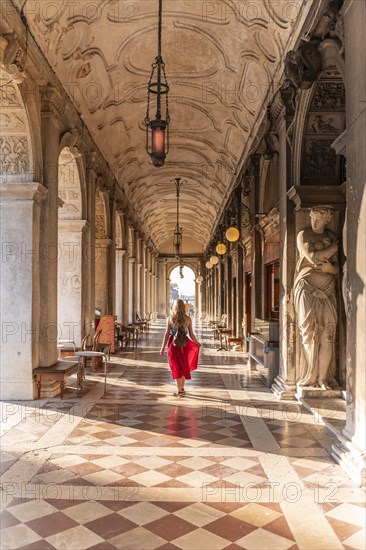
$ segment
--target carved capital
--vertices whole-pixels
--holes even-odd
[[[315,81],[322,67],[321,56],[317,48],[314,44],[306,43],[302,42],[296,51],[291,50],[286,54],[285,61],[285,74],[288,80],[290,80],[295,88],[305,89],[309,89]]]
[[[65,110],[64,102],[60,92],[53,84],[49,84],[40,87],[41,97],[41,113],[49,113],[55,116],[59,116],[63,114]]]
[[[11,34],[0,37],[0,66],[2,70],[4,70],[12,81],[17,84],[21,84],[26,78],[25,66],[26,56],[24,49],[20,45],[19,41]]]

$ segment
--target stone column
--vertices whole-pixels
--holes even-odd
[[[129,260],[128,256],[127,251],[122,251],[124,252],[122,260],[122,323],[124,326],[128,325],[129,319],[129,293],[130,295],[129,288]]]
[[[128,279],[129,283],[128,294],[128,323],[132,323],[134,320],[134,312],[133,314],[135,304],[134,301],[136,280],[135,282],[135,272],[134,265],[135,267],[136,257],[128,257]]]
[[[232,272],[231,257],[227,256],[226,260],[225,271],[226,271],[225,276],[226,280],[225,282],[226,290],[225,294],[226,300],[226,312],[228,316],[227,319],[227,326],[231,329],[235,331],[235,327],[233,326],[232,305]]]
[[[151,313],[151,291],[150,282],[151,266],[151,262],[150,253],[147,249],[146,256],[146,261],[147,259],[146,267],[146,313],[152,314]]]
[[[86,232],[89,228],[89,224],[84,220],[68,220],[58,220],[59,236],[58,285],[58,326],[61,339],[70,340],[74,341],[77,347],[80,347],[85,325],[84,319],[85,313],[85,304],[83,298],[82,289],[85,283],[83,268],[83,251],[85,250],[86,238]]]
[[[293,119],[293,112],[290,101],[285,108],[285,115],[278,126],[279,148],[279,168],[280,202],[279,206],[280,218],[280,308],[280,332],[279,336],[280,352],[279,374],[272,386],[272,391],[281,399],[294,399],[296,390],[295,376],[296,338],[296,330],[293,297],[293,288],[296,252],[296,237],[294,209],[292,202],[288,198],[287,192],[291,185],[291,153],[287,139],[287,130]]]
[[[237,322],[236,329],[236,335],[239,337],[243,337],[244,306],[244,258],[242,245],[238,243],[237,248],[237,263],[236,292],[236,296],[237,300],[236,305],[236,309],[237,313],[236,318]]]
[[[110,229],[111,245],[108,250],[108,263],[107,280],[108,284],[107,291],[107,310],[109,315],[115,315],[115,305],[116,283],[116,278],[115,274],[116,266],[116,229],[115,218],[117,214],[116,211],[116,203],[112,193],[109,193],[109,213],[110,217],[109,224]]]
[[[112,240],[108,238],[103,239],[96,239],[96,257],[95,286],[95,306],[101,309],[101,315],[109,314],[108,292],[109,276],[109,254]]]
[[[95,328],[95,250],[95,198],[97,178],[97,153],[91,152],[86,155],[86,172],[87,194],[87,218],[89,225],[85,232],[85,248],[84,252],[86,260],[86,275],[85,279],[86,293],[85,305],[86,309],[85,316],[85,332],[89,333],[93,336]]]
[[[343,443],[333,447],[333,455],[357,482],[365,484],[366,425],[365,398],[366,371],[365,367],[366,347],[365,329],[366,325],[366,263],[365,246],[366,224],[366,194],[365,190],[366,174],[366,77],[364,56],[358,53],[364,51],[364,46],[366,27],[366,3],[355,0],[347,0],[341,11],[344,16],[346,69],[345,82],[346,92],[347,172],[347,283],[346,287],[347,303],[347,390],[346,425],[344,432],[346,439]]]
[[[39,347],[40,331],[48,329],[41,323],[40,292],[40,272],[41,266],[40,257],[43,251],[40,245],[40,228],[41,202],[46,199],[47,189],[38,183],[13,183],[0,185],[0,213],[2,249],[0,271],[1,286],[0,305],[2,334],[1,343],[0,380],[1,400],[26,400],[33,399],[35,395],[32,369],[39,365]]]
[[[58,190],[58,170],[59,148],[61,128],[60,117],[65,110],[58,92],[54,86],[46,85],[41,88],[41,120],[43,167],[43,184],[48,190],[46,200],[42,206],[41,219],[41,230],[40,237],[41,249],[47,253],[42,253],[40,258],[41,266],[40,274],[41,280],[41,292],[40,296],[42,316],[42,324],[39,344],[40,366],[50,366],[57,361],[57,341],[61,336],[57,328],[57,305],[58,237],[58,209],[59,205]]]
[[[123,249],[117,249],[115,259],[116,261],[115,266],[116,282],[115,289],[115,313],[117,316],[117,320],[119,323],[123,323],[123,302],[124,298],[123,294],[124,288],[124,257],[127,251]]]

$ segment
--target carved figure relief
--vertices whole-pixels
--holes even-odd
[[[321,56],[317,49],[314,45],[302,43],[296,51],[290,51],[286,54],[285,63],[285,75],[292,83],[296,88],[305,89],[309,89],[312,85],[321,69]]]
[[[344,111],[345,107],[345,89],[343,83],[339,82],[320,82],[317,87],[312,103],[311,110],[337,110]]]
[[[316,85],[307,116],[303,141],[302,166],[301,183],[308,185],[338,185],[344,181],[342,170],[341,156],[336,154],[331,144],[335,137],[341,134],[345,126],[345,90],[339,74],[335,69],[324,73]]]
[[[300,335],[300,355],[299,368],[297,374],[297,384],[304,386],[314,386],[327,389],[338,385],[335,379],[335,347],[337,320],[336,283],[338,272],[338,264],[337,260],[338,244],[336,235],[324,227],[331,221],[333,214],[329,207],[317,206],[310,210],[311,227],[306,228],[297,234],[297,245],[299,256],[296,268],[294,286],[294,303]]]
[[[14,175],[23,173],[29,170],[30,166],[29,159],[29,149],[27,137],[7,136],[0,136],[0,155],[2,160],[1,165],[3,174]]]
[[[303,176],[310,178],[336,178],[337,174],[337,162],[336,155],[333,149],[331,149],[330,145],[332,141],[320,139],[308,139],[305,141],[303,163]]]
[[[0,90],[0,103],[1,107],[22,107],[18,99],[17,91],[15,86],[9,82],[8,84],[2,84]]]
[[[23,119],[19,116],[13,113],[9,113],[1,112],[0,115],[0,129],[13,130],[25,130],[25,124]]]

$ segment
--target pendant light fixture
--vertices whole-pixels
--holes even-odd
[[[162,0],[158,0],[159,4],[158,27],[158,54],[153,64],[148,87],[147,111],[145,119],[146,129],[146,149],[151,158],[152,164],[156,167],[160,167],[164,165],[166,156],[169,149],[169,126],[170,120],[168,102],[168,98],[169,86],[166,79],[165,66],[161,53],[162,47]],[[151,94],[156,95],[156,113],[154,121],[150,119],[150,104]],[[162,111],[162,100],[165,95],[165,118],[163,118]],[[156,81],[152,81],[156,72]]]
[[[186,180],[182,180],[178,177],[170,183],[175,183],[176,189],[176,197],[177,205],[176,210],[177,214],[176,223],[176,227],[174,233],[174,249],[175,259],[179,259],[181,254],[182,238],[182,229],[179,224],[179,208],[180,190],[183,184],[186,183]]]

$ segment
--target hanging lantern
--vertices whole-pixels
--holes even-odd
[[[210,262],[213,266],[218,264],[219,262],[219,258],[217,256],[213,255],[214,256],[211,256],[209,260]]]
[[[166,156],[169,149],[169,126],[170,120],[168,102],[169,85],[168,85],[165,72],[165,64],[163,60],[161,52],[162,34],[162,0],[159,0],[158,33],[158,54],[153,64],[150,78],[148,88],[147,113],[144,121],[146,125],[146,149],[151,158],[152,164],[156,167],[164,166]],[[151,94],[156,95],[156,105],[157,109],[155,119],[151,121],[150,114],[150,102]],[[163,96],[165,96],[165,119],[163,118],[162,105]],[[152,81],[156,76],[156,81]]]
[[[207,269],[211,269],[213,268],[213,264],[209,261],[208,260],[205,264],[205,265]]]
[[[198,275],[196,279],[196,283],[199,284],[201,284],[203,281],[203,277],[200,275]]]
[[[240,236],[239,230],[235,227],[229,227],[227,230],[225,235],[227,240],[230,242],[237,242]]]
[[[216,247],[216,252],[220,255],[224,255],[226,253],[227,249],[226,245],[223,243],[219,243]]]

